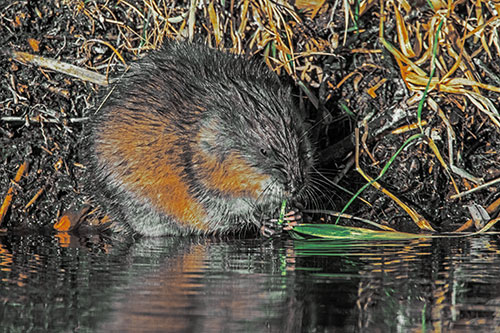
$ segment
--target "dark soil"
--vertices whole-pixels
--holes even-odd
[[[87,162],[80,157],[82,134],[89,114],[99,103],[99,93],[107,88],[51,70],[23,63],[12,58],[8,50],[22,51],[73,64],[111,77],[119,75],[126,66],[104,42],[115,46],[128,65],[142,52],[160,43],[152,24],[147,25],[139,13],[124,5],[107,6],[105,1],[72,1],[54,0],[45,2],[15,1],[0,4],[0,40],[3,51],[0,58],[0,200],[4,198],[9,188],[13,187],[13,200],[1,225],[4,230],[29,229],[50,231],[62,212],[76,202],[85,201],[79,184]],[[320,11],[313,18],[306,10],[296,10],[302,22],[294,24],[293,44],[296,52],[306,52],[311,46],[311,39],[315,40],[318,54],[302,58],[302,65],[310,66],[306,71],[291,73],[293,78],[304,82],[306,90],[297,88],[298,101],[314,125],[320,171],[332,180],[345,168],[345,174],[337,179],[341,185],[354,193],[367,182],[349,164],[354,152],[354,128],[359,127],[362,133],[370,133],[361,152],[360,163],[364,171],[375,178],[390,158],[415,131],[391,135],[391,129],[416,122],[416,104],[408,106],[407,102],[412,96],[402,78],[396,60],[380,43],[378,36],[378,8],[374,5],[358,19],[359,33],[349,32],[343,45],[344,22],[343,11],[326,3],[328,10]],[[470,215],[466,206],[474,204],[486,207],[498,199],[498,184],[459,199],[449,198],[455,191],[448,174],[426,142],[419,140],[400,153],[380,183],[387,189],[426,218],[439,230],[451,230],[467,221]],[[447,129],[441,116],[425,106],[421,117],[428,121],[426,134],[433,139],[447,164],[452,151],[457,166],[485,182],[500,177],[499,129],[484,112],[480,112],[473,103],[464,104],[452,95],[433,95],[456,134],[454,146],[449,148]],[[361,194],[372,206],[357,202],[346,211],[351,214],[390,225],[399,230],[418,230],[405,211],[386,195],[370,186]],[[498,54],[492,45],[493,62],[485,51],[475,53],[476,75],[484,83],[499,86],[500,68]],[[352,195],[326,184],[318,193],[318,203],[313,208],[328,208],[340,211]],[[207,8],[197,9],[196,37],[215,45]],[[257,47],[250,30],[242,41],[242,50],[247,54],[262,57],[269,49]],[[227,0],[225,9],[216,4],[215,11],[227,22],[234,20],[237,27],[241,3],[231,9]],[[170,2],[169,7],[171,17],[185,13],[190,3]],[[452,173],[460,192],[476,186],[470,180]],[[407,21],[415,22],[429,15],[430,7],[410,12]],[[28,161],[29,169],[18,183],[11,182],[23,161]],[[494,105],[500,105],[499,93],[482,90]],[[385,36],[395,36],[395,22],[387,21]],[[376,92],[376,98],[366,92],[383,79],[387,80]],[[465,48],[471,55],[481,44],[466,44]],[[227,33],[220,43],[220,47],[231,47]],[[137,8],[144,7],[144,1],[127,1]],[[383,50],[379,52],[367,52],[354,50]],[[399,112],[405,114],[392,123]],[[362,120],[372,114],[365,126]],[[467,15],[465,8],[456,15]],[[490,212],[491,218],[497,215],[495,210]],[[287,76],[287,72],[282,69],[279,74]],[[392,125],[379,132],[387,123]],[[339,85],[351,73],[355,74]]]

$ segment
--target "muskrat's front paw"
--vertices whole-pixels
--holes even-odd
[[[260,228],[260,234],[265,237],[272,237],[281,234],[283,230],[290,230],[296,225],[302,221],[302,215],[298,209],[292,209],[291,211],[287,212],[284,216],[282,225],[278,223],[278,219],[274,219],[265,220],[262,224]]]
[[[303,222],[302,221],[302,215],[298,209],[294,208],[293,209],[284,215],[284,219],[283,230],[290,230],[299,223]]]
[[[262,224],[259,231],[261,235],[262,236],[268,238],[281,234],[283,228],[279,228],[277,224],[275,224],[271,225],[271,220],[269,220]]]

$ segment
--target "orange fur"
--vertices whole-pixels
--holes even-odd
[[[263,190],[263,184],[268,180],[269,176],[263,175],[250,165],[240,156],[235,153],[231,153],[226,159],[224,163],[219,163],[216,158],[199,150],[199,156],[201,156],[200,167],[207,188],[215,189],[234,197],[249,196],[253,198],[257,198]]]
[[[150,117],[142,123],[139,119],[120,122],[107,122],[104,133],[100,134],[100,141],[104,143],[96,148],[104,159],[110,161],[117,168],[116,173],[123,175],[122,180],[127,188],[150,200],[156,208],[161,210],[165,214],[170,215],[185,226],[193,226],[201,231],[209,228],[203,223],[206,219],[206,214],[203,208],[189,193],[187,185],[181,176],[182,168],[178,167],[179,157],[174,154],[169,156],[170,160],[166,161],[162,157],[154,156],[158,152],[162,152],[172,146],[177,137],[173,134],[166,134],[164,130],[165,125],[159,118],[154,119]],[[122,119],[129,117],[129,111],[125,109],[114,109],[111,114],[119,114]],[[119,164],[120,156],[127,161],[127,165]]]

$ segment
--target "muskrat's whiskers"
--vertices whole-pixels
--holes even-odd
[[[311,179],[310,186],[308,189],[307,193],[310,198],[312,207],[321,207],[320,202],[317,194],[315,193],[322,193],[319,184],[318,184],[313,180],[315,179]],[[330,196],[326,196],[328,197],[328,204],[331,205],[332,203]]]
[[[331,191],[332,186],[330,182],[324,178],[323,177],[319,178],[315,177],[311,177],[311,184],[313,184],[318,191],[321,190],[329,192]]]
[[[318,175],[327,182],[336,187],[339,186],[323,174],[328,173],[325,171],[321,172],[316,168],[313,166],[312,165],[312,170],[313,170],[315,175]],[[332,173],[333,175],[333,172]]]
[[[268,184],[256,199],[256,204],[260,202],[261,201],[265,201],[264,199],[269,196],[274,194],[272,193],[267,193],[271,191],[272,191],[273,186],[277,181],[278,180],[274,180]]]
[[[322,174],[316,170],[314,170],[315,172],[311,178],[311,190],[319,194],[323,197],[327,199],[327,206],[335,206],[330,194],[339,195],[334,191],[332,189],[332,181]],[[318,196],[314,197],[316,198],[316,204],[320,207]],[[316,177],[317,174],[321,177]]]
[[[334,190],[333,192],[332,188],[326,185],[319,182],[314,184],[314,187],[317,194],[318,192],[318,197],[325,198],[326,198],[327,204],[329,205],[333,204],[333,198],[332,200],[333,195],[338,195]],[[321,200],[325,202],[325,199]]]
[[[339,185],[334,181],[333,181],[324,174],[327,172],[321,172],[313,167],[313,169],[315,173],[315,175],[317,175],[321,178],[314,178],[319,182],[320,182],[325,185],[325,189],[331,191],[331,186],[332,186],[346,193],[346,189]],[[351,194],[353,194],[348,191],[347,192]],[[331,174],[334,175],[333,171]]]

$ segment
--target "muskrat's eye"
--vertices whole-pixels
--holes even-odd
[[[267,154],[268,154],[266,149],[262,148],[261,147],[260,152],[263,156],[267,156]]]

